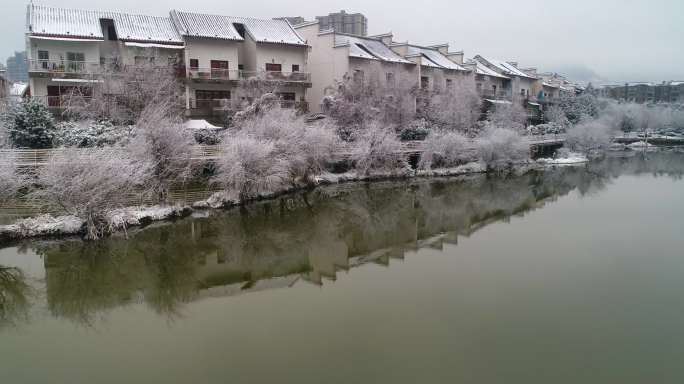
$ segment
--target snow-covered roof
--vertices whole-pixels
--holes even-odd
[[[305,41],[286,20],[266,20],[242,17],[203,14],[173,10],[171,16],[175,25],[183,36],[188,36],[241,41],[244,40],[234,25],[241,24],[245,27],[245,31],[258,43],[271,43],[306,46]]]
[[[469,59],[468,58],[467,63],[476,65],[476,74],[506,79],[510,79],[509,77],[501,75],[501,74],[492,70],[478,60]]]
[[[476,60],[481,61],[485,64],[488,63],[495,68],[493,70],[505,75],[510,76],[514,76],[535,79],[533,77],[520,70],[513,65],[507,62],[500,60],[482,57],[483,56],[476,56]]]
[[[376,39],[368,38],[352,35],[335,33],[335,47],[349,46],[349,56],[351,57],[397,63],[416,64],[413,62],[405,59],[394,52],[381,41]]]
[[[419,55],[423,57],[422,64],[429,67],[457,70],[464,70],[466,69],[449,59],[436,49],[429,48],[418,46],[408,45],[408,55]]]
[[[629,86],[653,86],[656,84],[649,82],[631,82],[626,84]]]
[[[28,31],[31,36],[44,36],[93,39],[104,39],[101,23],[101,19],[109,19],[113,21],[118,38],[125,41],[152,42],[178,44],[182,44],[183,40],[173,25],[170,18],[153,16],[128,14],[115,12],[58,8],[28,4]]]
[[[684,85],[684,81],[673,81],[669,83],[671,84],[669,85],[673,86],[677,86]]]
[[[14,96],[23,97],[26,93],[29,87],[29,83],[16,82],[18,83],[13,83],[10,88],[10,96]]]
[[[547,82],[543,82],[543,86],[553,88],[560,88],[560,86],[559,84],[555,84]]]

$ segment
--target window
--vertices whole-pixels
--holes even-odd
[[[297,64],[293,64],[292,66],[292,70],[293,74],[295,72],[299,72],[300,70],[300,66]]]
[[[244,65],[242,64],[238,64],[238,70],[242,71],[243,69],[244,71]]]
[[[40,50],[38,52],[38,58],[42,69],[48,69],[49,53],[48,51]]]
[[[386,80],[387,86],[392,87],[396,86],[395,85],[395,77],[394,73],[389,72],[387,73],[386,74]]]
[[[225,79],[228,78],[229,61],[212,60],[210,61],[211,73],[211,77],[215,79],[217,78],[221,79],[221,78]]]
[[[353,81],[359,83],[363,83],[365,79],[364,78],[365,76],[363,71],[361,70],[355,70],[353,76]]]
[[[240,36],[244,39],[245,37],[245,31],[246,33],[245,27],[243,24],[239,23],[233,23],[233,25]]]
[[[481,83],[477,83],[476,86],[477,90],[480,91],[482,90],[482,85]]]
[[[296,101],[296,94],[292,92],[284,92],[282,93],[278,93],[279,98],[284,101]]]
[[[197,59],[191,59],[189,60],[190,64],[190,68],[195,70],[199,68],[199,60]]]
[[[485,80],[485,76],[480,74],[476,75],[476,80],[480,81],[484,81]]]
[[[66,70],[70,72],[82,72],[85,68],[85,57],[84,53],[78,52],[67,52],[67,66]]]
[[[282,65],[280,64],[266,63],[265,67],[267,72],[281,72],[282,70]]]
[[[452,79],[446,79],[446,89],[452,89],[453,87],[453,83]]]
[[[423,89],[425,90],[429,88],[429,84],[430,82],[428,77],[424,76],[422,76],[421,79],[421,89]]]

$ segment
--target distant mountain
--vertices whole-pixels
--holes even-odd
[[[605,78],[598,74],[590,68],[582,65],[566,65],[557,67],[551,70],[552,72],[556,72],[567,77],[571,81],[584,84],[593,83],[594,85],[604,83],[606,82]]]

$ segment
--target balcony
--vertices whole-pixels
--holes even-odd
[[[297,83],[304,84],[311,84],[311,74],[304,72],[293,72],[271,71],[240,71],[240,78],[246,80],[254,79],[277,82]]]
[[[62,60],[58,61],[48,60],[29,60],[29,72],[31,73],[55,75],[72,75],[76,76],[87,75],[91,75],[101,73],[101,67],[99,62],[73,61]]]
[[[493,91],[495,90],[480,90],[479,92],[481,97],[488,99],[499,100],[511,100],[511,94],[509,91],[503,90]]]
[[[238,70],[221,69],[211,68],[188,68],[187,75],[188,79],[195,81],[212,81],[216,82],[227,81],[235,80],[236,81],[240,79],[240,71]]]
[[[75,96],[71,97],[69,96],[64,95],[60,96],[32,96],[31,99],[36,100],[40,102],[54,112],[60,111],[60,112],[70,106],[83,106],[91,101],[93,97],[87,96]]]

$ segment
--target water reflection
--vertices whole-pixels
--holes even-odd
[[[338,273],[368,263],[390,265],[392,260],[403,259],[407,252],[423,247],[441,248],[444,243],[457,244],[460,236],[468,236],[491,223],[503,221],[541,207],[575,190],[582,194],[597,193],[619,175],[647,173],[681,179],[684,172],[684,153],[650,153],[624,157],[613,157],[581,167],[568,167],[516,176],[482,176],[454,179],[379,183],[366,185],[354,184],[324,188],[201,218],[189,219],[170,224],[160,224],[139,231],[128,239],[112,238],[93,243],[71,240],[29,246],[44,259],[45,281],[34,284],[36,290],[44,290],[48,309],[53,316],[91,327],[113,309],[135,303],[143,304],[162,316],[172,319],[182,316],[185,303],[208,297],[237,295],[267,289],[284,288],[301,281],[317,284],[335,280]],[[4,268],[0,278],[0,322],[13,323],[27,318],[31,289],[21,270]]]

